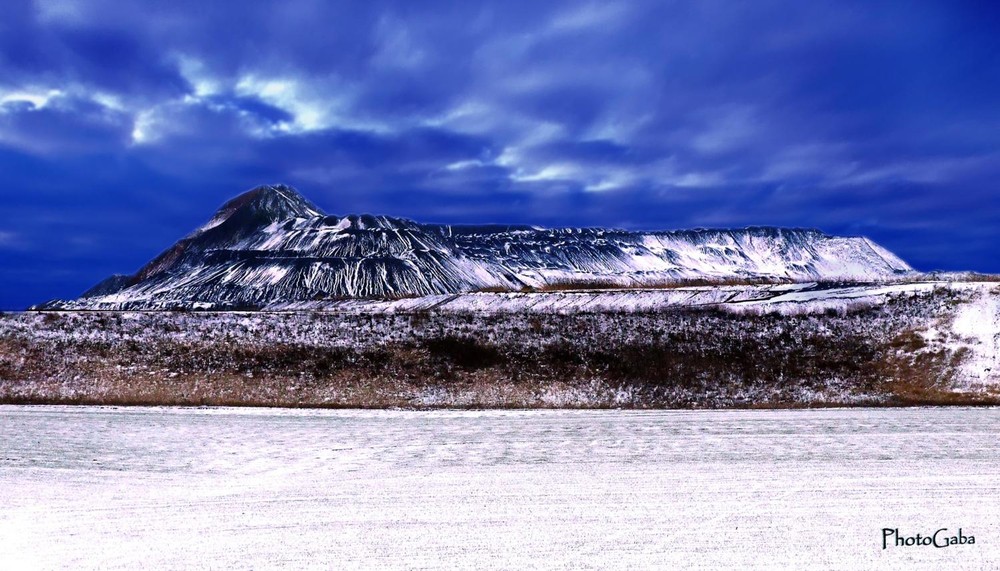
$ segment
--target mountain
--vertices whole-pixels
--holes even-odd
[[[376,298],[468,292],[483,289],[516,289],[590,282],[610,285],[637,286],[696,280],[762,279],[796,281],[828,280],[877,281],[914,271],[904,261],[864,237],[832,237],[817,230],[756,227],[743,229],[642,232],[595,228],[546,229],[528,226],[420,224],[406,219],[369,215],[329,216],[290,187],[281,184],[258,187],[225,203],[210,220],[130,276],[115,275],[101,282],[75,300],[49,302],[36,308],[89,309],[258,308],[282,302],[344,298]]]

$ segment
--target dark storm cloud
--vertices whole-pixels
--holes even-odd
[[[110,0],[13,0],[0,19],[0,168],[4,174],[0,226],[1,306],[17,307],[49,297],[74,295],[112,271],[131,271],[208,217],[223,200],[255,184],[282,181],[294,184],[330,212],[370,211],[444,222],[522,222],[553,225],[607,225],[650,228],[768,224],[820,227],[831,232],[870,235],[923,269],[960,268],[1000,271],[993,249],[998,233],[1000,40],[998,10],[985,3],[967,2],[581,2],[271,2],[188,1],[124,3]]]

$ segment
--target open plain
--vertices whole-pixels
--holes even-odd
[[[0,411],[0,552],[5,568],[554,568],[634,568],[988,569],[1000,562],[1000,477],[999,414],[991,408],[931,408],[720,411],[509,410],[505,411],[369,411],[272,409],[1,406]],[[927,534],[942,528],[976,538],[974,544],[882,548],[883,528],[898,528],[901,535]]]

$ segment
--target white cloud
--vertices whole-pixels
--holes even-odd
[[[11,103],[24,102],[30,103],[35,109],[41,109],[45,107],[54,99],[64,96],[65,94],[62,90],[56,89],[38,89],[28,88],[28,89],[0,92],[0,105]]]
[[[421,124],[429,127],[440,128],[468,135],[485,135],[501,141],[507,141],[510,147],[526,147],[556,140],[565,135],[565,127],[555,122],[535,119],[519,114],[516,110],[506,109],[481,100],[468,100],[439,116],[422,119]]]
[[[635,177],[633,173],[628,173],[619,171],[607,174],[603,176],[597,181],[585,186],[584,189],[589,192],[601,192],[619,189],[626,187],[635,182]]]
[[[157,133],[155,129],[156,121],[156,108],[141,111],[135,115],[131,136],[133,144],[142,144],[151,142],[157,137]]]
[[[480,160],[464,160],[451,163],[445,166],[443,170],[456,171],[485,166],[488,164]]]
[[[658,182],[666,183],[671,186],[686,188],[704,188],[721,185],[726,182],[724,178],[717,173],[711,172],[690,172],[666,178]]]
[[[35,0],[34,5],[40,21],[48,23],[72,24],[76,24],[85,20],[88,7],[78,0]]]
[[[193,108],[202,107],[216,113],[234,115],[245,133],[258,138],[271,136],[278,130],[287,129],[287,125],[283,124],[274,125],[260,120],[250,112],[238,108],[226,102],[219,102],[187,94],[183,98],[138,111],[133,117],[132,144],[140,145],[153,143],[169,135],[189,134],[197,132],[200,127],[190,118],[189,111]]]
[[[191,85],[195,91],[195,96],[200,97],[205,97],[217,94],[222,90],[221,81],[209,73],[203,62],[195,58],[188,56],[179,56],[177,59],[179,68],[182,75]]]
[[[483,121],[489,119],[493,111],[492,107],[484,102],[473,100],[468,100],[439,116],[426,118],[423,123],[428,126],[435,127],[458,127],[465,126],[473,131],[488,129],[488,125],[483,124]]]
[[[125,111],[125,105],[120,97],[116,95],[104,92],[96,92],[91,95],[92,100],[106,108],[116,111]]]
[[[628,3],[604,3],[592,2],[558,14],[551,22],[547,31],[551,33],[568,32],[583,30],[610,31],[623,21],[627,13]]]
[[[265,79],[252,75],[248,75],[241,78],[235,85],[235,91],[238,95],[248,97],[256,97],[266,102],[289,112],[293,115],[297,130],[307,131],[316,129],[325,126],[326,113],[323,107],[305,99],[301,94],[297,82],[291,79]]]
[[[511,179],[517,182],[551,181],[558,180],[575,180],[582,174],[580,169],[577,165],[569,163],[559,163],[548,165],[537,171],[532,173],[526,174],[522,172],[517,172],[511,175]]]
[[[35,109],[42,109],[52,106],[56,106],[69,100],[89,100],[109,110],[117,112],[127,111],[127,106],[125,102],[119,95],[104,91],[96,91],[79,85],[69,84],[58,88],[51,88],[34,86],[28,87],[21,87],[6,91],[0,89],[0,105],[15,103],[29,103]]]
[[[269,104],[286,111],[293,116],[292,124],[278,126],[279,130],[295,133],[334,128],[359,130],[373,132],[391,132],[391,128],[383,123],[358,117],[353,108],[351,89],[345,86],[312,84],[288,77],[266,77],[250,74],[240,78],[233,89],[239,96],[256,97]]]
[[[334,95],[332,89],[289,77],[267,77],[249,73],[234,81],[211,76],[200,61],[187,57],[179,57],[179,64],[185,77],[194,87],[195,93],[137,111],[135,115],[132,139],[134,144],[144,144],[157,140],[166,133],[183,130],[183,126],[171,124],[185,106],[202,106],[215,112],[235,114],[242,121],[242,127],[249,136],[264,138],[285,133],[300,133],[331,128],[352,129],[383,133],[390,129],[381,123],[359,119],[352,113],[350,97],[344,90]],[[240,108],[219,95],[230,93],[242,97],[256,98],[293,116],[291,120],[274,123],[262,121],[251,112]]]
[[[479,100],[468,100],[439,116],[422,120],[423,125],[445,129],[462,134],[487,136],[495,140],[508,141],[499,156],[491,160],[465,160],[451,163],[443,168],[453,171],[471,167],[493,165],[510,170],[510,179],[517,182],[572,179],[571,174],[581,172],[578,167],[569,163],[557,164],[539,164],[531,159],[531,148],[566,137],[566,129],[558,123],[547,121],[538,121],[511,111],[502,110],[485,101]]]

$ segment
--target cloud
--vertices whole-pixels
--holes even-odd
[[[113,266],[121,272],[137,266],[199,223],[225,198],[261,182],[289,181],[334,213],[362,210],[450,222],[492,221],[647,228],[780,224],[871,234],[919,265],[1000,270],[989,244],[1000,235],[995,185],[1000,134],[997,11],[971,3],[729,1],[600,3],[514,1],[501,3],[321,2],[317,0],[123,3],[112,0],[13,0],[0,20],[0,197],[14,223],[6,228],[34,253],[3,263],[21,276],[53,263],[70,269],[52,288],[73,296]],[[28,302],[13,281],[0,290],[0,304]],[[56,234],[89,239],[64,247],[55,241]]]
[[[46,107],[52,99],[65,95],[60,89],[49,89],[45,90],[29,88],[23,91],[11,91],[0,94],[0,112],[13,110],[17,108],[25,108],[25,103],[33,109],[40,109]]]
[[[0,143],[39,154],[68,153],[87,153],[95,149],[120,147],[127,138],[126,134],[131,121],[126,114],[89,99],[64,95],[54,90],[48,92],[48,98],[36,101],[24,100],[9,101],[0,105]]]

